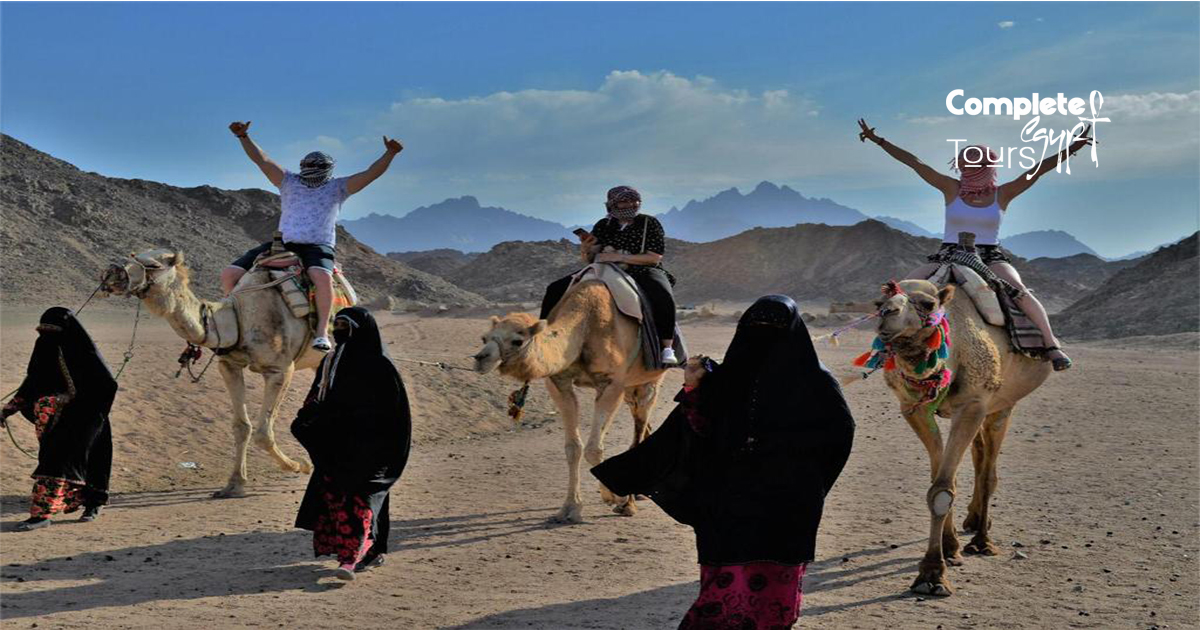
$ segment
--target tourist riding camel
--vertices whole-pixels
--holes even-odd
[[[596,223],[591,232],[578,230],[581,240],[581,258],[585,264],[598,263],[616,263],[633,279],[649,301],[658,337],[662,345],[661,362],[667,366],[679,363],[673,348],[676,322],[676,308],[672,288],[675,283],[674,277],[664,269],[661,262],[665,253],[665,232],[660,222],[653,216],[640,214],[641,197],[638,191],[628,186],[617,186],[608,191],[606,204],[607,216]],[[571,286],[575,278],[573,274],[549,284],[542,302],[540,319],[547,319],[551,311]]]
[[[366,170],[348,177],[333,178],[335,159],[319,150],[309,153],[301,160],[299,173],[283,170],[247,135],[251,122],[231,122],[229,129],[239,139],[247,156],[280,191],[281,205],[279,229],[282,233],[284,247],[297,255],[315,289],[315,301],[317,309],[316,327],[312,347],[324,353],[333,348],[327,335],[329,319],[333,304],[333,274],[335,258],[336,222],[343,202],[350,196],[362,190],[386,171],[394,157],[404,149],[398,140],[383,137],[386,152]],[[272,245],[268,242],[246,252],[221,273],[222,290],[228,295],[258,257],[269,250]]]
[[[958,178],[938,172],[913,155],[876,134],[875,129],[860,118],[860,141],[872,141],[897,160],[913,169],[924,181],[943,193],[945,208],[945,226],[942,244],[938,251],[928,257],[928,263],[909,274],[912,279],[928,279],[960,249],[959,233],[973,233],[979,256],[995,276],[1012,287],[1016,294],[1015,301],[1041,333],[1045,358],[1051,361],[1055,371],[1062,371],[1071,367],[1072,361],[1061,349],[1061,344],[1055,336],[1044,307],[1023,283],[1019,274],[1011,264],[1011,259],[1001,250],[998,236],[1002,221],[1011,202],[1038,181],[1040,177],[1093,141],[1089,127],[1065,150],[1045,159],[1039,164],[1009,182],[998,186],[996,167],[999,162],[998,156],[988,147],[980,145],[966,146],[951,162],[951,169],[960,173]]]

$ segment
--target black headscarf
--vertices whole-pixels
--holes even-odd
[[[359,307],[340,310],[335,320],[342,320],[349,326],[347,331],[335,329],[336,349],[326,356],[318,370],[305,403],[292,426],[293,434],[309,452],[314,464],[314,479],[327,474],[340,487],[349,492],[370,494],[381,490],[385,492],[399,477],[407,461],[411,439],[411,416],[405,386],[381,339],[377,323],[368,311]]]
[[[679,406],[645,443],[594,468],[593,473],[615,493],[646,493],[675,518],[695,527],[701,563],[726,564],[765,561],[796,564],[812,560],[824,500],[848,458],[855,424],[836,381],[819,360],[796,305],[788,296],[773,295],[761,298],[744,313],[722,363],[698,386],[696,410],[710,426],[702,437],[689,426],[684,408]]]
[[[26,377],[15,395],[24,416],[31,422],[37,422],[34,406],[39,398],[54,395],[67,395],[67,401],[58,417],[41,435],[39,450],[39,463],[32,476],[63,479],[85,485],[92,495],[88,504],[99,505],[106,501],[112,460],[111,430],[108,418],[117,390],[117,383],[95,344],[71,310],[63,307],[54,307],[43,312],[37,328],[39,333],[27,370]]]

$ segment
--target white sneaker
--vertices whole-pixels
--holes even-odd
[[[335,572],[335,576],[339,579],[347,581],[351,581],[355,580],[355,565],[352,563],[346,563],[340,565]]]
[[[672,348],[668,347],[663,349],[661,357],[661,363],[668,365],[674,365],[678,363],[677,358]]]
[[[324,336],[314,338],[312,345],[313,348],[321,352],[328,352],[332,350],[332,345],[328,337]]]

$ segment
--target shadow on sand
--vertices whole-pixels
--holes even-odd
[[[514,610],[487,616],[452,628],[452,630],[471,630],[521,628],[584,628],[589,629],[672,628],[677,626],[684,613],[698,595],[699,582],[685,582],[613,598],[591,599],[536,608]],[[864,600],[823,606],[806,603],[797,627],[821,626],[821,622],[805,623],[805,619],[839,611],[867,606],[912,596],[906,591],[894,591],[894,576],[915,572],[916,559],[910,557],[889,559],[878,562],[857,563],[853,561],[890,553],[892,549],[880,547],[867,549],[810,564],[804,582],[805,598],[873,580],[884,580],[880,590],[886,594]],[[898,545],[902,547],[923,544],[926,540],[920,539]],[[628,611],[621,617],[614,616],[615,611]]]

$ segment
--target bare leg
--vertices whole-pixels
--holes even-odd
[[[317,310],[317,321],[315,337],[326,337],[328,333],[328,324],[333,302],[332,274],[323,268],[311,267],[306,271],[315,288],[315,299]]]
[[[252,427],[246,410],[245,399],[245,388],[243,368],[219,360],[218,367],[231,400],[232,410],[232,426],[235,450],[233,470],[226,486],[213,494],[213,498],[229,498],[245,496],[245,484],[247,480],[246,467],[246,454]]]
[[[569,476],[567,494],[564,504],[558,513],[549,519],[552,523],[582,523],[582,501],[580,495],[580,468],[583,446],[579,429],[578,404],[573,385],[569,378],[558,379],[552,377],[546,379],[547,389],[563,420],[565,447]]]
[[[1044,307],[1023,284],[1018,272],[1008,263],[998,262],[988,266],[997,275],[1021,291],[1021,297],[1016,301],[1042,333],[1044,343],[1049,347],[1058,348],[1061,344],[1053,333],[1049,319]],[[1060,350],[1054,350],[1047,353],[1050,360],[1067,359],[1067,355]]]
[[[248,271],[239,267],[231,265],[222,270],[220,279],[224,295],[228,296],[241,278]]]

